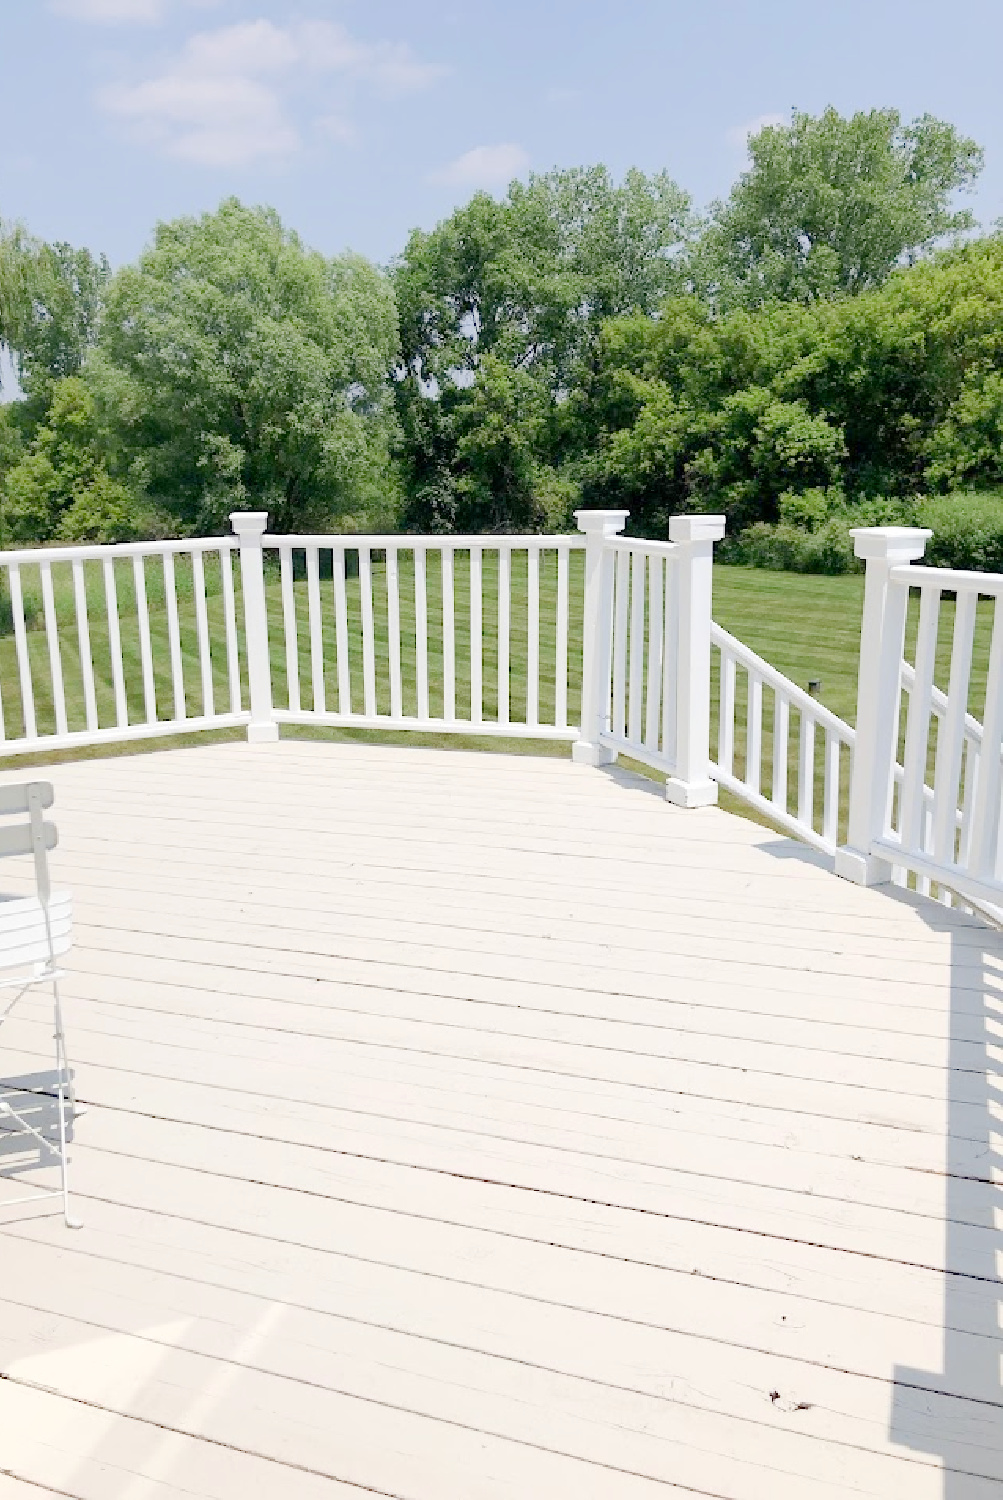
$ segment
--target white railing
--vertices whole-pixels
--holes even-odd
[[[1003,906],[1003,878],[1000,821],[1003,718],[1003,576],[916,566],[930,532],[890,528],[854,532],[858,553],[868,561],[858,694],[858,768],[851,794],[847,845],[836,857],[840,874],[868,883],[910,873],[924,892],[934,887],[976,905],[996,910]],[[987,675],[981,720],[969,710],[980,612],[989,638]],[[954,597],[947,692],[935,682],[945,594]],[[919,591],[919,610],[914,661],[903,661],[910,590]]]
[[[8,614],[5,669],[0,676],[0,755],[16,754],[244,724],[236,599],[232,563],[235,537],[98,546],[63,547],[0,552],[0,597]]]
[[[602,745],[618,753],[624,753],[672,776],[676,768],[676,689],[678,642],[678,546],[615,538],[608,545],[615,561],[612,637],[612,675],[609,726],[600,736]]]
[[[272,637],[281,640],[281,672],[285,689],[271,709],[275,722],[576,740],[579,726],[569,720],[569,682],[576,701],[580,674],[580,568],[575,559],[585,546],[583,537],[423,537],[391,536],[263,536],[264,553],[278,557],[281,613],[269,621]],[[298,567],[306,579],[305,599],[293,584]],[[572,595],[579,596],[573,616]]]
[[[668,544],[623,537],[625,511],[581,511],[578,535],[554,537],[269,536],[265,512],[233,515],[234,537],[0,552],[0,755],[238,726],[253,740],[275,740],[283,723],[566,740],[577,762],[596,765],[629,756],[664,774],[667,797],[688,808],[716,801],[718,785],[785,830],[831,856],[839,873],[866,882],[891,879],[995,912],[1003,908],[1003,577],[916,566],[929,534],[899,527],[854,532],[858,553],[867,560],[856,731],[711,620],[713,545],[725,529],[721,516],[673,516]],[[936,681],[941,627],[953,608],[949,671],[946,689]],[[981,705],[970,703],[975,656],[985,650],[989,683]],[[915,652],[904,660],[910,592],[919,596]],[[713,708],[717,716],[715,761],[710,752]]]
[[[718,754],[711,773],[719,784],[799,838],[830,855],[835,853],[838,840],[840,811],[848,799],[855,734],[850,726],[715,623],[710,636],[718,658]],[[816,780],[821,779],[821,798],[817,797]],[[736,760],[741,760],[741,774],[736,769]]]
[[[572,752],[576,761],[599,766],[625,754],[666,774],[666,797],[682,806],[694,807],[717,801],[717,787],[711,776],[709,758],[711,589],[714,542],[724,534],[724,517],[701,515],[671,517],[669,544],[620,538],[627,512],[579,512],[576,519],[587,537],[581,735]]]

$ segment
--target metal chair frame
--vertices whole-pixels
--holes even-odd
[[[47,854],[57,843],[56,826],[44,818],[44,810],[53,804],[53,788],[49,782],[34,782],[0,788],[0,818],[25,813],[28,821],[0,827],[0,857],[32,854],[34,863],[36,895],[44,926],[43,957],[34,962],[32,972],[0,979],[0,990],[14,990],[13,997],[0,1010],[0,1029],[26,993],[40,986],[51,986],[53,999],[56,1084],[59,1142],[58,1147],[7,1101],[0,1099],[0,1136],[24,1135],[33,1138],[60,1166],[60,1187],[55,1189],[36,1188],[30,1193],[0,1202],[0,1210],[19,1204],[61,1197],[65,1224],[72,1228],[81,1227],[81,1221],[71,1213],[68,1180],[67,1117],[75,1112],[75,1095],[66,1047],[59,983],[64,974],[57,963],[50,906],[52,894]],[[0,935],[0,967],[22,967],[32,959],[16,958],[6,962]],[[11,1173],[0,1168],[0,1178],[11,1181]],[[50,1089],[37,1091],[51,1097]],[[17,1128],[8,1127],[11,1120]]]

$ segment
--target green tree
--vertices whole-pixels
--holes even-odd
[[[54,384],[46,420],[39,425],[30,444],[0,478],[0,533],[3,545],[45,542],[54,540],[112,542],[132,539],[141,531],[140,508],[131,489],[109,473],[95,401],[82,378],[68,376]]]
[[[482,515],[485,525],[512,526],[526,514],[530,487],[545,514],[566,510],[574,483],[552,471],[575,461],[581,445],[570,397],[590,377],[605,320],[632,312],[651,317],[667,294],[681,285],[679,253],[692,224],[688,197],[663,173],[651,178],[632,170],[618,185],[604,167],[551,172],[512,184],[501,202],[481,193],[430,232],[415,231],[393,270],[401,321],[401,359],[394,387],[403,436],[402,454],[409,515],[415,524],[444,525],[449,516]],[[490,411],[489,427],[502,408],[526,429],[508,434],[508,458],[485,466],[471,457],[478,421]],[[472,510],[457,497],[480,495]]]
[[[939,243],[974,227],[969,211],[951,211],[954,193],[971,185],[983,165],[982,149],[951,126],[927,114],[906,124],[895,109],[874,110],[845,118],[830,107],[819,117],[793,110],[790,124],[765,127],[749,140],[750,167],[737,181],[726,201],[715,204],[689,266],[696,286],[721,302],[756,306],[772,298],[807,301],[860,292],[880,285],[896,266],[916,259]]]
[[[5,344],[21,386],[28,392],[33,415],[37,421],[44,413],[52,382],[78,373],[97,335],[104,289],[111,272],[106,258],[64,243],[48,244],[33,238],[20,225],[0,226],[0,344]]]
[[[173,513],[182,529],[218,529],[231,508],[254,503],[270,510],[273,527],[284,530],[317,526],[383,505],[391,484],[387,446],[393,423],[386,376],[397,353],[397,318],[392,288],[384,277],[360,256],[330,258],[306,249],[272,209],[251,209],[230,198],[214,213],[161,224],[137,265],[120,270],[108,287],[99,344],[87,368],[102,407],[116,424],[136,483]]]
[[[491,353],[521,368],[540,368],[545,378],[559,386],[568,384],[590,339],[596,338],[605,319],[635,311],[654,314],[665,297],[680,286],[679,253],[692,224],[689,198],[664,172],[651,177],[632,169],[618,185],[603,166],[533,175],[526,184],[514,181],[501,202],[482,192],[429,233],[415,230],[393,271],[401,316],[403,369],[423,380],[443,381],[453,370],[475,371],[483,354]]]
[[[0,345],[15,362],[30,318],[34,266],[36,247],[21,224],[6,224],[0,219]]]

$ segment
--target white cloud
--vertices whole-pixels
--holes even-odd
[[[530,159],[524,148],[514,142],[475,147],[431,175],[431,181],[449,186],[490,188],[507,186],[510,181],[528,168]]]
[[[730,128],[726,133],[729,144],[739,148],[744,148],[750,138],[761,130],[768,127],[785,125],[789,122],[786,115],[775,113],[765,113],[741,125]]]
[[[98,100],[106,111],[130,123],[140,135],[173,157],[211,167],[242,166],[256,160],[286,157],[298,149],[302,140],[286,109],[291,95],[302,92],[309,76],[335,75],[344,93],[363,85],[384,96],[394,96],[427,86],[443,71],[417,61],[404,46],[387,43],[370,44],[356,40],[340,25],[321,21],[297,23],[282,27],[262,18],[192,35],[179,56],[160,74],[135,85],[120,85],[104,90]],[[313,124],[326,137],[345,140],[353,130],[343,107],[346,101],[325,96],[326,109]]]
[[[77,20],[107,24],[126,22],[155,23],[161,19],[164,11],[164,0],[52,0],[51,8],[58,13]]]

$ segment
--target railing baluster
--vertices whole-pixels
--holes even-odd
[[[386,550],[386,566],[388,638],[390,691],[390,713],[392,718],[400,719],[403,713],[402,698],[400,615],[399,574],[399,556],[396,546],[388,546]]]
[[[85,720],[87,731],[93,733],[98,727],[94,674],[91,647],[85,583],[82,559],[74,559],[71,565],[80,662],[85,706]]]
[[[800,712],[798,795],[798,821],[808,828],[813,828],[814,806],[815,720],[802,708]]]
[[[153,668],[149,613],[146,585],[145,560],[143,555],[137,553],[133,558],[134,591],[135,591],[144,695],[144,711],[147,724],[157,723],[155,680]]]
[[[366,717],[375,717],[377,710],[374,630],[373,584],[371,548],[359,544],[359,569],[363,656],[364,710]]]
[[[40,565],[44,617],[49,657],[56,728],[57,735],[66,735],[68,731],[62,666],[50,563],[44,560]]]
[[[932,801],[927,801],[923,810],[922,846],[923,852],[932,853],[935,833],[934,807]],[[930,896],[932,883],[928,875],[918,874],[916,884],[917,893],[926,896]]]
[[[645,555],[638,549],[632,552],[631,581],[631,611],[629,657],[629,677],[628,740],[635,744],[641,744],[643,695],[645,580]]]
[[[787,811],[788,777],[789,726],[790,705],[788,697],[779,690],[774,690],[774,705],[772,785],[772,801],[783,810]]]
[[[311,665],[312,703],[314,713],[326,712],[326,702],[321,605],[319,579],[319,547],[311,546],[306,551],[308,607]]]
[[[535,726],[539,724],[539,679],[540,657],[539,622],[540,582],[540,547],[530,542],[527,553],[527,680],[526,721],[528,725]]]
[[[114,563],[112,557],[104,557],[102,567],[108,627],[109,649],[113,683],[117,728],[128,727],[128,706],[125,687],[119,611]]]
[[[679,610],[678,569],[675,557],[669,554],[665,561],[664,615],[662,683],[662,750],[667,759],[674,763],[676,755],[677,723],[677,696],[679,633]]]
[[[415,641],[416,663],[417,717],[424,722],[429,718],[428,637],[428,622],[426,548],[417,542],[414,548]]]
[[[482,552],[480,546],[472,544],[470,550],[470,648],[471,658],[470,673],[471,721],[477,725],[483,722],[483,654],[482,622],[483,610],[482,587]]]
[[[976,613],[977,595],[969,590],[962,590],[957,597],[947,708],[938,736],[934,785],[934,857],[939,864],[953,864],[955,860],[958,798]]]
[[[454,573],[454,551],[448,545],[442,544],[440,548],[443,644],[443,716],[446,723],[454,723],[456,718],[455,626]]]
[[[734,657],[722,646],[720,654],[719,713],[718,742],[718,760],[721,771],[732,776],[734,767],[735,722],[737,677],[737,665]]]
[[[557,585],[555,665],[555,726],[562,728],[567,728],[568,660],[569,592],[569,548],[559,544],[557,550]]]
[[[236,606],[233,576],[233,553],[229,547],[221,547],[220,559],[230,704],[231,712],[237,714],[241,712],[242,702],[239,654],[236,618]]]
[[[37,738],[37,728],[31,667],[27,636],[23,597],[19,565],[13,562],[9,568],[9,581],[15,643],[20,683],[25,737],[31,739]],[[0,705],[0,726],[2,726],[2,705]]]
[[[901,793],[900,837],[904,850],[919,851],[921,839],[936,652],[940,606],[940,590],[935,588],[922,588],[914,676],[909,695]]]
[[[1003,741],[1003,600],[997,598],[994,608],[992,638],[989,660],[983,727],[983,753],[980,758],[972,821],[970,869],[977,878],[994,879],[998,867],[1001,793],[1001,761],[1000,748]]]
[[[508,724],[510,715],[510,647],[511,571],[511,549],[503,543],[498,550],[498,643],[497,650],[498,672],[498,723]]]
[[[645,727],[645,744],[649,749],[657,751],[659,747],[659,722],[660,718],[663,638],[663,558],[652,553],[648,560],[648,650],[646,680]]]
[[[281,546],[279,550],[280,560],[280,584],[283,618],[283,629],[285,644],[288,707],[291,712],[299,713],[301,706],[299,671],[299,651],[292,560],[292,549],[288,546]]]
[[[959,862],[966,867],[970,865],[972,834],[972,818],[979,771],[979,743],[974,737],[966,733],[963,768],[964,784],[959,840]]]
[[[351,714],[351,680],[348,635],[346,567],[346,548],[342,545],[334,547],[332,557],[332,575],[334,598],[335,636],[338,688],[338,713],[346,715]]]
[[[748,673],[748,700],[745,784],[757,793],[761,793],[762,769],[762,714],[763,686],[762,679],[751,669]]]
[[[625,548],[617,549],[615,581],[615,612],[613,648],[611,731],[617,738],[626,738],[627,713],[626,700],[626,673],[630,588],[630,552]]]
[[[163,557],[163,566],[169,646],[175,711],[174,718],[180,722],[187,717],[179,618],[174,559],[174,553],[164,552]]]
[[[838,829],[840,741],[828,727],[825,733],[825,754],[823,816],[823,837],[835,845]]]
[[[204,565],[204,557],[201,550],[195,550],[192,557],[197,639],[201,676],[203,711],[205,717],[212,718],[215,712],[214,693],[210,645]]]

